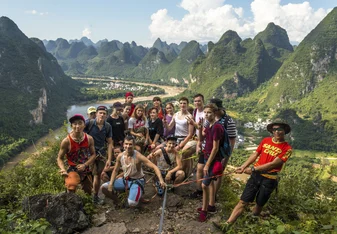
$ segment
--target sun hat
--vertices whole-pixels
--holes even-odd
[[[275,125],[279,125],[285,130],[285,134],[289,134],[287,133],[291,132],[291,127],[287,124],[285,120],[278,118],[276,119],[271,123],[267,125],[267,131],[270,131],[268,132],[273,133],[273,126]]]

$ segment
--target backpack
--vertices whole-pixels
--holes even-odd
[[[94,124],[95,119],[90,119],[86,124],[86,126],[84,130],[84,132],[85,132],[90,135],[90,131],[91,131]],[[104,124],[104,125],[106,129],[106,132],[108,135],[111,130],[111,125],[105,121]]]
[[[226,115],[226,116],[217,121],[215,124],[219,124],[223,126],[224,128],[223,141],[222,145],[220,141],[220,145],[219,148],[220,156],[223,158],[229,158],[231,155],[232,151],[230,142],[227,130],[227,125],[229,120],[229,116]]]

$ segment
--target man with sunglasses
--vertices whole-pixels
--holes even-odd
[[[281,171],[283,165],[292,154],[292,148],[285,140],[285,135],[291,132],[291,128],[287,123],[280,119],[276,119],[275,121],[267,125],[267,129],[273,136],[264,138],[254,153],[253,152],[244,164],[236,169],[236,173],[242,173],[251,174],[251,175],[242,194],[239,202],[235,207],[225,225],[221,225],[214,223],[214,225],[224,230],[229,225],[235,222],[244,210],[245,206],[255,200],[256,204],[253,210],[253,215],[258,216],[261,212],[263,207],[267,202],[271,194],[277,186],[277,175],[279,171]],[[254,161],[259,157],[258,162]],[[249,165],[254,164],[253,167]]]
[[[94,203],[99,203],[100,201],[98,194],[100,188],[101,182],[100,176],[104,168],[109,168],[111,164],[113,148],[114,144],[112,138],[112,128],[110,124],[106,121],[108,112],[108,108],[105,106],[98,106],[96,112],[96,118],[87,122],[84,131],[91,136],[94,140],[94,145],[96,153],[96,159],[93,167],[93,171],[94,181],[93,179],[94,198],[93,196]]]

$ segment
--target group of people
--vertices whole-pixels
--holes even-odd
[[[216,194],[220,188],[222,175],[234,146],[237,132],[235,122],[226,112],[220,99],[211,99],[206,106],[203,94],[196,94],[193,98],[194,108],[190,108],[188,98],[184,97],[179,98],[179,110],[175,112],[175,106],[170,101],[163,106],[160,97],[154,97],[151,107],[146,103],[135,105],[133,101],[134,95],[129,91],[125,95],[125,103],[116,102],[111,106],[112,110],[110,115],[107,106],[89,107],[87,120],[81,114],[76,114],[69,119],[72,130],[61,143],[57,161],[61,173],[65,178],[66,187],[69,192],[75,192],[78,183],[87,194],[93,194],[94,203],[100,203],[99,190],[107,197],[118,203],[118,197],[116,191],[129,191],[128,198],[129,207],[137,206],[143,195],[145,183],[143,166],[153,170],[157,178],[158,189],[164,190],[168,184],[179,184],[189,177],[193,171],[193,154],[198,156],[196,171],[197,190],[187,196],[194,198],[202,198],[202,206],[197,209],[200,223],[206,221],[208,214],[216,212],[215,202]],[[236,173],[247,173],[251,175],[240,201],[227,221],[227,225],[233,223],[242,212],[245,205],[251,202],[256,198],[256,206],[253,212],[258,215],[274,189],[277,185],[277,174],[291,154],[291,147],[285,140],[284,135],[290,132],[290,126],[283,121],[277,121],[268,125],[267,130],[274,135],[263,140],[257,149],[242,166],[236,169]],[[230,152],[223,153],[223,147],[228,137]],[[66,156],[68,167],[63,163]]]

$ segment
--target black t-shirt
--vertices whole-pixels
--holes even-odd
[[[114,142],[115,145],[121,141],[124,141],[125,136],[124,132],[125,128],[124,119],[120,116],[119,115],[117,119],[110,117],[112,116],[108,116],[107,120],[106,121],[111,125],[112,129],[112,138]]]
[[[154,140],[156,134],[159,134],[162,138],[164,130],[163,127],[163,123],[161,119],[159,118],[157,118],[154,122],[150,119],[148,123],[149,125],[149,129],[148,127],[150,139],[153,140]]]

